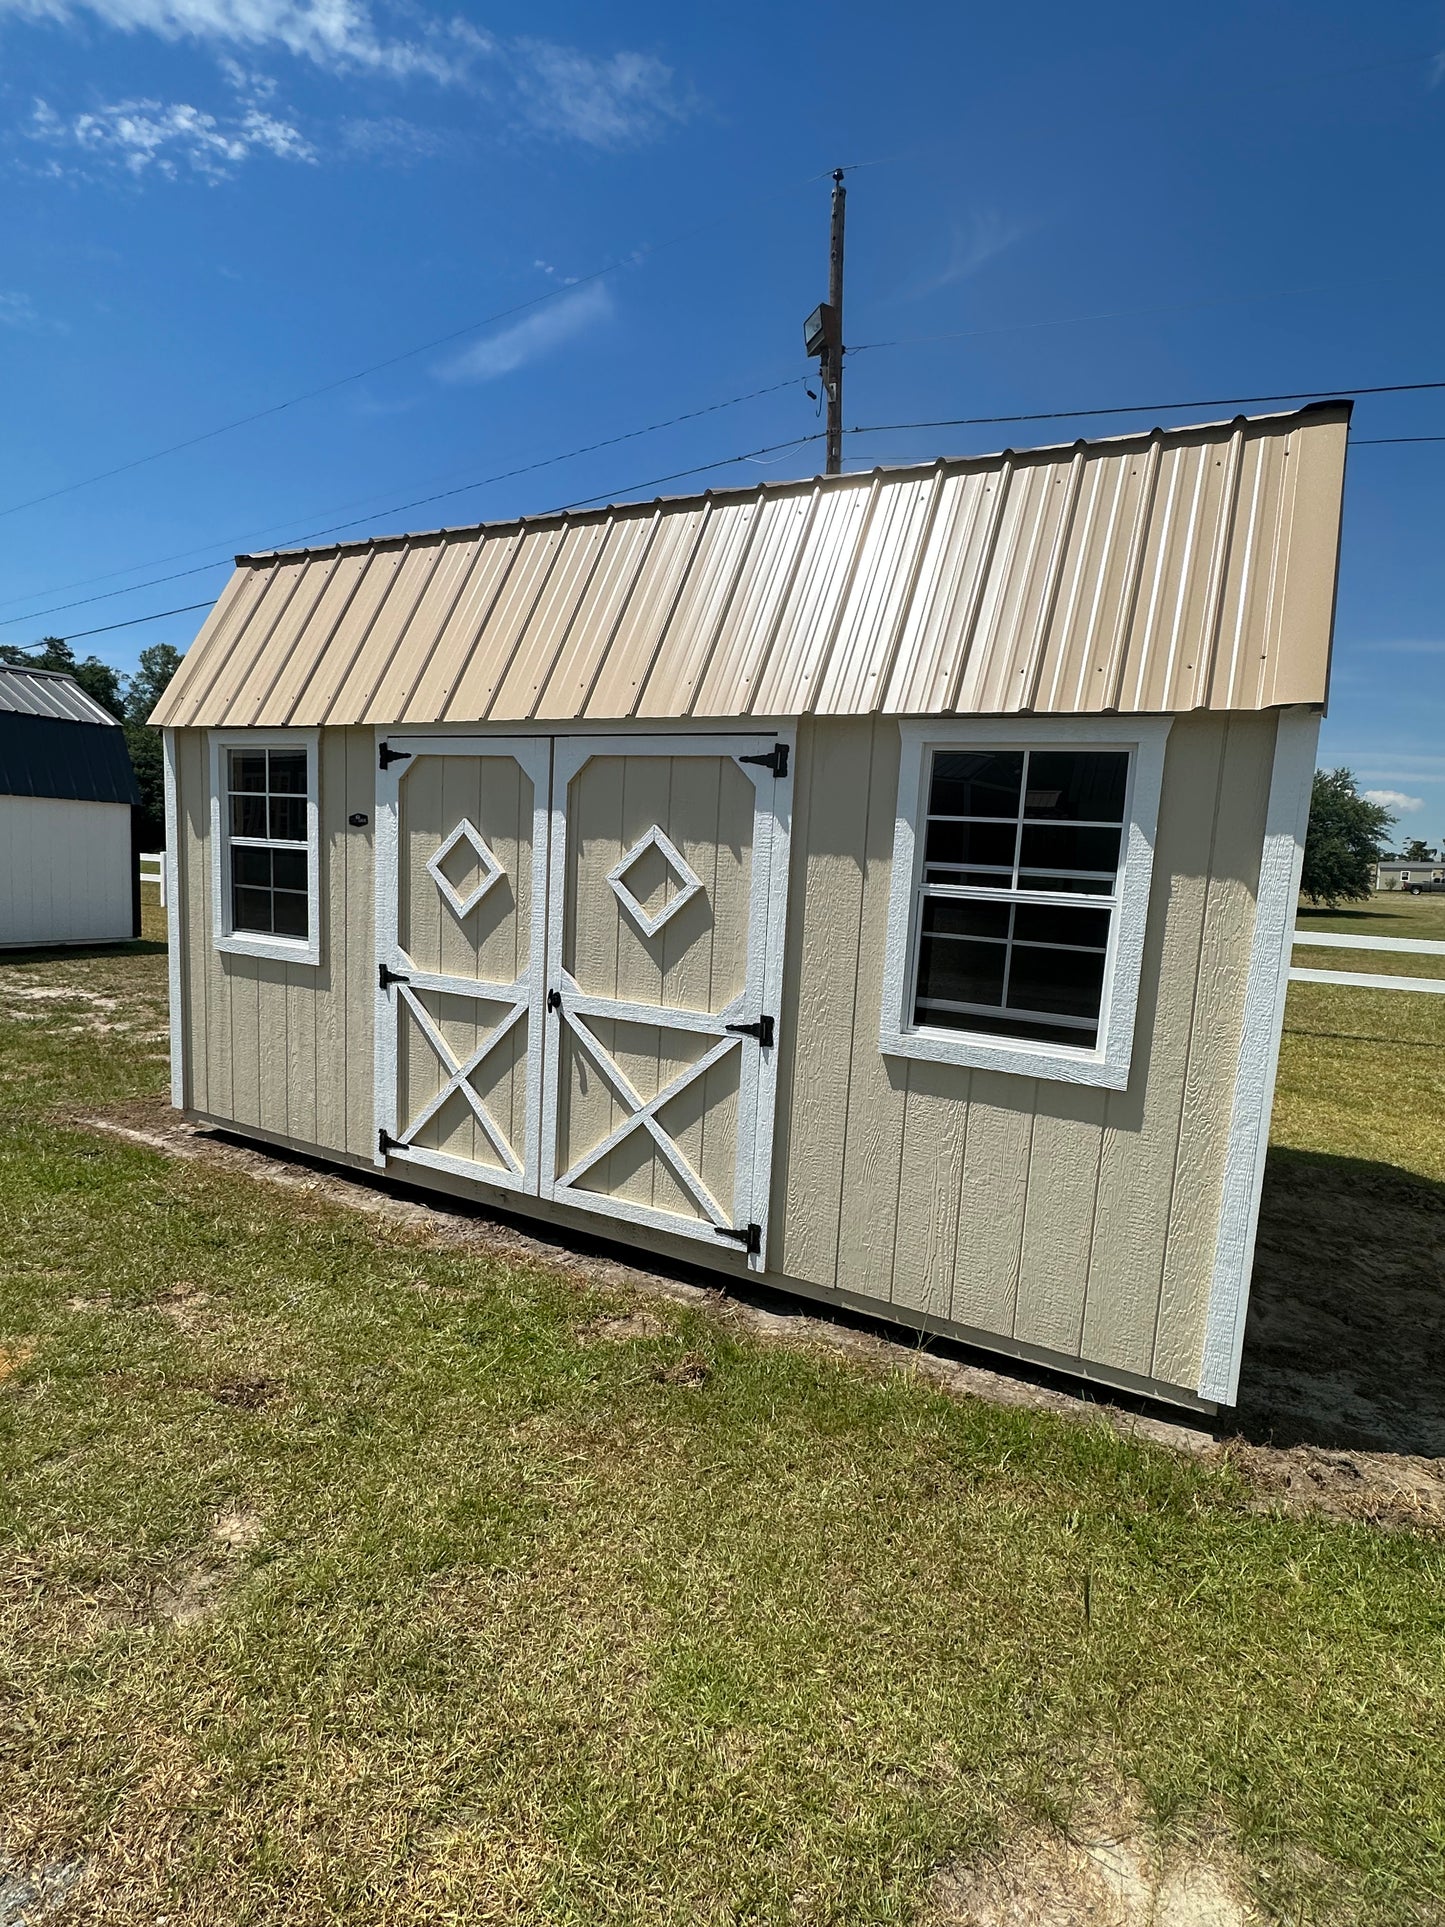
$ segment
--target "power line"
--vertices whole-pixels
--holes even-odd
[[[304,542],[371,520],[373,516],[396,514],[534,472],[778,392],[795,385],[799,377],[790,378],[629,431],[448,489],[372,511],[368,515],[314,530],[294,540]],[[8,618],[0,619],[0,627],[34,621],[100,600],[111,599],[231,564],[231,551],[224,557],[163,576]]]
[[[853,427],[844,432],[852,435],[899,432],[914,429],[992,425],[1089,418],[1120,414],[1173,412],[1190,409],[1350,397],[1445,390],[1445,380],[1333,388],[1283,393],[1217,397],[1171,402],[1152,401],[1148,403],[959,418],[944,418]]]
[[[616,487],[594,497],[575,500],[556,509],[539,512],[544,516],[615,501],[638,490],[655,488],[667,482],[705,473],[715,469],[747,461],[755,460],[822,439],[821,435],[814,433],[792,440],[767,446],[633,484]],[[79,632],[74,632],[59,640],[74,641],[175,615],[213,607],[215,600],[209,599],[192,605],[156,612]],[[33,643],[2,645],[9,648],[30,649],[43,647],[47,637]]]
[[[738,203],[713,219],[651,245],[644,244],[597,269],[547,289],[533,297],[373,363],[365,367],[175,443],[25,500],[0,508],[0,519],[128,472],[321,397],[555,299],[664,252],[739,217],[747,208],[776,197],[767,193]],[[821,176],[810,176],[804,186]]]

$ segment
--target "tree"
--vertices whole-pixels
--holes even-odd
[[[1408,842],[1401,854],[1401,861],[1426,864],[1433,860],[1434,853],[1431,847],[1427,846],[1420,838],[1415,838]]]
[[[163,754],[160,731],[149,727],[147,720],[180,664],[180,654],[172,645],[161,642],[142,651],[136,673],[126,680],[122,714],[127,742],[141,794],[140,846],[147,850],[163,850],[165,834]]]
[[[1314,904],[1336,908],[1341,901],[1367,900],[1371,893],[1371,867],[1384,854],[1384,834],[1397,820],[1384,808],[1359,795],[1353,773],[1346,768],[1315,772],[1301,883],[1302,892]]]
[[[57,637],[45,637],[38,648],[0,644],[0,661],[8,665],[61,671],[73,677],[83,690],[104,708],[119,719],[125,712],[120,673],[93,655],[78,661],[68,641]]]

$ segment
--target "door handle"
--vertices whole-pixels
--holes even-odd
[[[560,991],[553,989],[548,991],[547,1000],[547,1008],[548,1012],[562,1013],[562,997]]]

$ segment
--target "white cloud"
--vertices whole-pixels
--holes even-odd
[[[117,102],[66,119],[43,101],[36,101],[28,131],[33,139],[55,148],[73,151],[89,162],[117,167],[137,178],[153,172],[173,179],[183,169],[209,180],[220,180],[257,152],[285,161],[314,163],[316,151],[295,125],[255,107],[224,121],[189,104],[140,99]]]
[[[22,292],[0,292],[0,325],[25,332],[39,332],[43,325],[29,295]]]
[[[343,153],[366,160],[405,165],[459,151],[467,145],[465,137],[449,130],[430,128],[397,116],[344,118],[337,130],[338,143]]]
[[[671,69],[652,55],[626,50],[600,56],[535,38],[500,39],[459,16],[426,19],[411,3],[405,6],[406,31],[393,35],[380,26],[367,0],[0,0],[0,17],[70,26],[82,13],[121,33],[150,33],[167,42],[193,42],[221,52],[223,70],[233,89],[254,105],[271,98],[275,83],[235,57],[238,52],[282,51],[338,74],[366,72],[402,80],[421,78],[440,84],[469,84],[498,97],[514,120],[546,135],[609,150],[649,138],[688,116],[689,106],[678,94]]]
[[[241,48],[276,47],[330,69],[369,70],[401,77],[420,74],[442,82],[459,78],[475,52],[489,50],[492,41],[460,21],[429,29],[420,40],[388,39],[378,32],[364,0],[0,0],[0,14],[68,25],[82,8],[106,25],[125,33],[148,32],[168,42],[186,41]]]
[[[598,280],[565,295],[472,346],[433,370],[440,379],[453,382],[484,382],[505,376],[568,342],[589,329],[606,323],[614,313],[613,299],[605,283]]]
[[[991,210],[973,214],[967,222],[952,224],[947,256],[941,269],[908,291],[908,298],[919,298],[970,278],[990,261],[1017,243],[1028,231],[1025,226],[1009,221],[997,212]]]
[[[1372,789],[1362,792],[1365,799],[1389,810],[1393,813],[1414,813],[1424,808],[1424,799],[1391,789]]]
[[[672,70],[653,56],[627,51],[600,58],[554,43],[525,39],[510,43],[516,85],[530,123],[543,132],[570,137],[598,148],[618,148],[649,138],[687,117],[688,107],[676,92]]]

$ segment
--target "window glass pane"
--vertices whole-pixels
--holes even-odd
[[[1021,833],[1020,870],[1048,871],[1060,874],[1072,871],[1117,872],[1121,832],[1116,829],[1095,829],[1056,825],[1026,825]]]
[[[925,899],[922,910],[922,929],[927,934],[976,937],[1002,941],[1009,935],[1010,907],[1005,903],[978,902],[963,899],[930,897]]]
[[[1033,1011],[1057,1013],[1092,1018],[1098,1018],[1105,957],[1099,952],[1046,949],[1015,943],[1012,951],[1008,987],[1009,1005]]]
[[[267,823],[266,800],[263,796],[251,794],[233,794],[231,798],[231,823],[233,836],[265,837]]]
[[[271,893],[267,890],[236,887],[233,892],[233,928],[238,931],[265,934],[271,934]]]
[[[274,749],[269,752],[270,779],[269,786],[272,793],[284,793],[304,795],[306,791],[306,752],[302,750],[280,750]]]
[[[274,886],[278,889],[307,892],[307,860],[305,851],[275,850],[270,853],[272,861],[272,875]]]
[[[1005,944],[925,935],[921,939],[918,982],[919,1021],[934,1022],[932,1009],[938,1002],[995,1005],[1002,1003],[1007,950]]]
[[[1122,823],[1128,768],[1127,752],[1053,752],[1033,751],[1030,756],[1024,814],[1030,818],[1048,818],[1113,823]]]
[[[306,802],[303,796],[273,796],[269,800],[270,834],[272,838],[294,841],[306,841]]]
[[[929,801],[929,815],[1013,817],[1018,813],[1023,770],[1023,751],[939,751],[934,754]]]
[[[304,939],[308,934],[307,897],[303,894],[297,894],[289,891],[277,890],[273,898],[274,931],[276,935]]]
[[[254,752],[231,749],[230,754],[230,786],[232,790],[258,792],[266,790],[266,759],[264,752]]]
[[[1011,879],[1017,832],[1013,823],[965,823],[932,821],[928,825],[924,858],[929,865],[995,867]]]
[[[232,849],[232,880],[237,887],[269,888],[272,880],[271,866],[272,854],[270,850],[241,845]]]
[[[1014,911],[1014,935],[1017,941],[1079,946],[1101,950],[1106,949],[1111,915],[1107,910],[1080,909],[1048,905],[1021,905]]]

